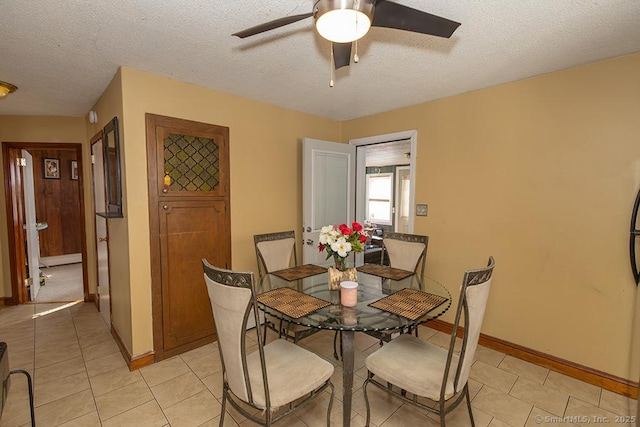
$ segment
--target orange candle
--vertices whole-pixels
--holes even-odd
[[[341,289],[341,305],[348,307],[355,307],[357,304],[358,294],[357,296],[358,288],[358,283],[351,281],[344,281],[340,283]]]

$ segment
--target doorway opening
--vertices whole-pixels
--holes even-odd
[[[405,233],[412,233],[414,224],[415,184],[415,163],[417,139],[417,131],[408,131],[351,140],[350,144],[356,146],[356,160],[357,164],[356,179],[356,218],[363,223],[371,224],[385,231]]]
[[[82,175],[82,145],[74,143],[24,143],[2,142],[5,179],[12,295],[7,302],[14,304],[50,302],[63,302],[79,300],[89,301],[86,262],[87,258]]]
[[[384,253],[382,242],[385,232],[413,233],[415,196],[415,164],[417,140],[417,131],[409,131],[350,140],[350,144],[356,146],[356,218],[364,224],[370,235],[361,262],[389,264],[388,256]]]

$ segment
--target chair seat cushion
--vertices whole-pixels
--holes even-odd
[[[413,394],[426,397],[436,401],[440,399],[441,386],[448,353],[449,351],[409,335],[404,334],[393,340],[366,358],[365,363],[368,370],[381,380],[389,382]],[[453,355],[451,367],[445,390],[445,400],[455,395],[453,381],[458,361],[458,355]]]
[[[264,346],[265,361],[269,388],[270,400],[272,410],[289,403],[311,392],[321,386],[332,376],[334,369],[332,364],[313,353],[285,340],[279,339]],[[266,405],[260,360],[258,350],[247,356],[248,372],[255,405],[265,410]]]

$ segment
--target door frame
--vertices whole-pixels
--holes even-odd
[[[410,199],[409,222],[409,233],[414,233],[415,211],[415,195],[416,173],[417,143],[417,130],[408,130],[399,132],[354,139],[349,140],[349,144],[356,146],[356,206],[355,210],[356,216],[356,221],[364,222],[366,184],[364,179],[366,172],[365,157],[359,148],[369,145],[393,142],[399,140],[409,139],[411,144],[410,169]]]
[[[28,302],[28,297],[21,286],[26,278],[24,232],[22,224],[22,219],[23,212],[14,204],[22,199],[22,182],[19,176],[15,176],[13,167],[16,157],[17,150],[44,150],[48,149],[55,150],[75,150],[78,163],[78,176],[81,229],[81,249],[84,301],[91,301],[88,289],[87,256],[87,242],[85,218],[82,149],[82,143],[48,143],[26,142],[2,142],[3,164],[7,223],[12,297],[5,297],[5,302],[16,305]]]

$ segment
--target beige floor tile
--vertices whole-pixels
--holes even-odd
[[[405,404],[396,411],[379,426],[382,427],[396,427],[415,426],[436,427],[440,426],[440,422],[427,417],[426,412],[415,407]]]
[[[218,348],[211,344],[206,345],[179,355],[182,359],[199,378],[203,378],[210,375],[214,374],[222,369]]]
[[[374,386],[370,385],[366,388],[371,410],[371,421],[375,424],[379,426],[391,416],[403,403],[400,399],[394,397]],[[366,418],[366,407],[364,398],[363,389],[360,389],[353,394],[352,407],[356,412]]]
[[[451,335],[439,331],[426,340],[433,344],[443,348],[448,349],[450,344],[451,339]],[[456,338],[456,343],[454,346],[454,351],[459,354],[462,345],[462,341],[460,338]]]
[[[470,397],[472,400],[479,391],[482,388],[483,384],[470,378],[468,380],[468,384]]]
[[[95,411],[96,407],[92,394],[90,390],[85,390],[76,394],[62,398],[36,408],[35,412],[37,424],[43,426],[55,426],[78,418]]]
[[[220,415],[200,425],[199,427],[219,427],[220,423],[220,419],[221,415]],[[227,413],[224,419],[224,422],[223,427],[237,427],[240,425]]]
[[[489,424],[489,427],[511,427],[510,425],[496,418],[493,418]]]
[[[205,390],[163,410],[172,427],[191,426],[197,426],[220,415],[221,411],[221,406],[219,403],[208,390]]]
[[[589,384],[554,371],[550,371],[544,384],[551,387],[596,406],[599,404],[601,392],[601,388],[594,385]]]
[[[307,427],[305,423],[297,417],[295,413],[291,413],[277,422],[276,426],[281,427]],[[264,424],[258,424],[248,419],[239,424],[242,427],[251,427],[260,426]]]
[[[491,366],[498,367],[503,360],[505,359],[506,355],[498,351],[482,346],[478,346],[475,355],[474,360],[479,360]]]
[[[630,398],[603,389],[599,406],[604,409],[622,416],[631,415],[636,415],[638,402]]]
[[[576,398],[572,397],[569,400],[565,414],[564,413],[565,418],[575,418],[574,423],[582,426],[594,426],[610,424],[616,424],[617,415],[604,409],[595,406]]]
[[[568,421],[570,420],[563,417],[558,417],[558,416],[543,410],[534,406],[526,422],[525,427],[557,427],[560,425],[564,427],[576,427],[576,425]]]
[[[487,364],[478,360],[471,366],[470,378],[489,386],[497,390],[507,393],[513,386],[518,376],[511,373]]]
[[[127,365],[121,353],[112,353],[95,359],[89,360],[85,360],[85,363],[89,377],[92,377],[127,366]]]
[[[30,423],[30,409],[28,396],[24,393],[16,393],[12,387],[5,403],[2,416],[2,422],[0,425],[3,427],[8,427],[21,426]]]
[[[82,357],[77,357],[53,364],[45,367],[36,369],[34,377],[34,382],[39,383],[48,382],[81,372],[85,372],[85,366]]]
[[[168,422],[156,401],[150,401],[146,403],[129,410],[104,421],[102,424],[103,427],[126,427],[130,426],[143,427],[161,427],[167,424]]]
[[[149,386],[153,387],[161,383],[184,374],[190,371],[188,365],[178,356],[176,356],[148,366],[141,368],[139,372],[140,372]]]
[[[468,412],[466,400],[463,400],[453,411],[447,414],[445,420],[447,427],[470,427],[471,425],[469,414]],[[484,412],[479,409],[472,406],[474,420],[476,427],[487,427],[494,417]],[[426,415],[435,421],[440,422],[440,418],[438,414],[430,412]],[[476,390],[476,392],[480,390]]]
[[[223,381],[223,375],[222,371],[221,371],[214,374],[201,379],[202,382],[217,399],[222,399]]]
[[[204,385],[196,376],[193,372],[189,372],[180,376],[164,382],[151,388],[153,394],[160,407],[164,410],[173,405],[192,396],[205,390],[208,391]]]
[[[435,335],[438,331],[425,325],[419,327],[418,339],[427,340],[432,336]]]
[[[514,397],[531,404],[539,408],[549,412],[557,416],[563,416],[570,395],[565,393],[544,385],[539,384],[522,377],[519,377],[509,394]]]
[[[112,341],[106,341],[102,343],[91,346],[85,347],[81,349],[83,357],[85,361],[93,360],[101,357],[115,353],[121,353],[115,341],[111,340]]]
[[[106,342],[112,341],[114,336],[108,331],[104,331],[102,332],[98,332],[92,335],[85,336],[78,339],[80,347],[83,348],[89,347]]]
[[[543,385],[549,373],[549,369],[541,367],[531,363],[507,355],[504,359],[498,366],[501,369],[530,380]]]
[[[296,410],[296,414],[307,426],[326,426],[327,414],[330,398],[330,394],[323,393],[323,394],[315,398]],[[342,425],[343,414],[342,407],[342,403],[338,400],[334,398],[333,404],[331,410],[331,426],[337,426]],[[358,414],[352,410],[351,417],[352,421]],[[353,423],[355,425],[359,424]]]
[[[80,347],[77,342],[73,344],[64,347],[49,351],[36,352],[35,363],[35,368],[40,368],[44,367],[67,360],[79,357],[81,357]]]
[[[108,419],[143,404],[153,400],[153,395],[144,381],[137,381],[137,382],[115,390],[95,398],[95,402],[99,412],[100,418],[103,422]]]
[[[524,426],[532,409],[533,405],[524,402],[505,393],[484,385],[472,401],[472,406],[477,408],[510,425],[514,427],[519,427]]]
[[[144,381],[139,371],[130,371],[126,366],[89,378],[94,396],[100,396],[115,390],[139,381]]]
[[[73,395],[84,390],[90,390],[90,385],[86,373],[83,369],[82,371],[62,378],[47,382],[43,382],[37,381],[35,384],[35,406],[38,407],[67,396]]]
[[[101,427],[102,425],[99,418],[97,411],[94,411],[87,414],[72,420],[60,425],[60,427]]]

